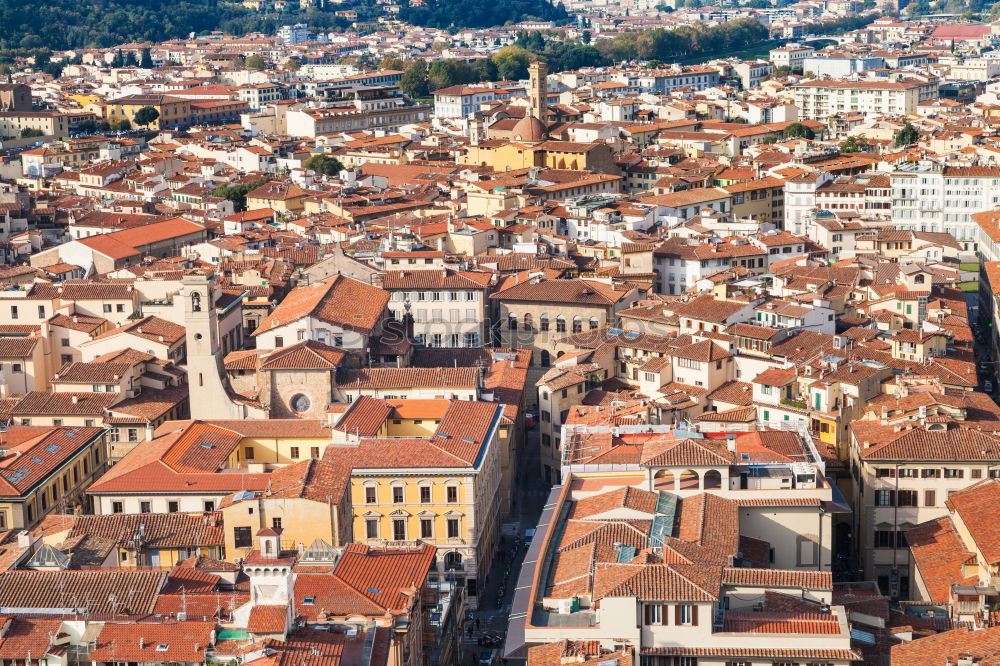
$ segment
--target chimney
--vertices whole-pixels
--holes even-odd
[[[79,400],[79,399],[78,395],[73,394],[71,400],[73,404],[77,404]]]

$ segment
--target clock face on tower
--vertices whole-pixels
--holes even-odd
[[[311,402],[307,396],[303,394],[295,394],[290,401],[290,405],[293,411],[300,413],[308,411],[311,405]]]

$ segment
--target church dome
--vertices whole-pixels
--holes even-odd
[[[532,116],[527,115],[516,123],[511,131],[511,138],[516,141],[533,142],[537,142],[545,140],[547,136],[547,128],[540,120]]]

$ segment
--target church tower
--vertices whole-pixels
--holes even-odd
[[[529,67],[530,90],[531,106],[531,115],[539,120],[547,126],[548,122],[547,105],[548,88],[547,87],[547,67],[545,63],[540,61],[535,61]]]
[[[218,314],[215,304],[218,297],[218,288],[215,274],[203,275],[185,275],[182,279],[182,289],[177,297],[184,300],[184,323],[186,331],[186,346],[190,413],[192,419],[241,419],[246,417],[244,408],[231,400],[223,373]]]

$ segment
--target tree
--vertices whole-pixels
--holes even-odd
[[[134,114],[133,119],[136,124],[146,127],[155,122],[160,116],[159,112],[155,107],[149,106],[142,107]]]
[[[270,180],[268,177],[264,179],[257,180],[231,185],[220,185],[212,190],[212,195],[218,197],[225,198],[233,202],[236,211],[241,212],[246,210],[247,202],[247,194]]]
[[[117,123],[114,127],[117,131],[128,131],[132,129],[131,122],[127,118],[119,121]]]
[[[118,49],[113,58],[110,66],[113,68],[120,68],[125,66],[125,59],[122,50]]]
[[[78,132],[85,133],[95,133],[98,129],[98,122],[90,117],[78,122],[76,128]]]
[[[864,152],[868,147],[867,139],[863,136],[852,136],[847,137],[844,142],[841,143],[840,150],[843,153],[849,153]]]
[[[400,80],[399,85],[400,89],[411,98],[420,98],[427,97],[429,92],[428,81],[428,74],[426,61],[418,58],[412,61],[406,68]]]
[[[920,137],[918,132],[908,121],[896,134],[894,140],[894,147],[900,147],[907,146],[916,143]]]
[[[152,69],[154,65],[151,55],[151,51],[149,47],[146,47],[142,49],[141,55],[139,61],[139,67],[145,69]]]
[[[778,138],[773,135],[763,138],[765,139],[761,142],[766,145],[772,145],[778,143]]]
[[[815,135],[812,129],[801,123],[797,122],[793,122],[784,128],[782,135],[784,139],[797,138],[813,139]]]
[[[319,153],[310,157],[304,164],[305,168],[330,176],[337,176],[343,169],[341,162],[331,155]]]
[[[581,36],[581,40],[583,44],[590,44],[592,38],[590,30],[584,30]]]
[[[481,81],[496,81],[499,77],[498,71],[494,62],[489,58],[483,58],[478,60],[474,63],[472,68],[474,76],[474,80]]]
[[[493,61],[497,68],[498,75],[505,80],[514,80],[526,78],[528,75],[528,66],[532,59],[532,54],[524,48],[512,45],[500,49],[492,58]]]
[[[378,64],[378,70],[390,70],[405,71],[406,67],[406,63],[403,59],[396,57],[385,57]]]
[[[475,77],[471,66],[455,59],[435,60],[428,69],[428,86],[431,91],[471,82]]]
[[[245,59],[245,66],[252,69],[263,70],[267,68],[267,63],[263,57],[259,54],[253,54]]]
[[[302,64],[300,60],[296,58],[288,58],[284,63],[283,67],[287,70],[293,72],[297,72],[301,68]]]
[[[23,138],[38,137],[46,135],[42,130],[34,128],[24,128],[20,133],[20,137]]]

